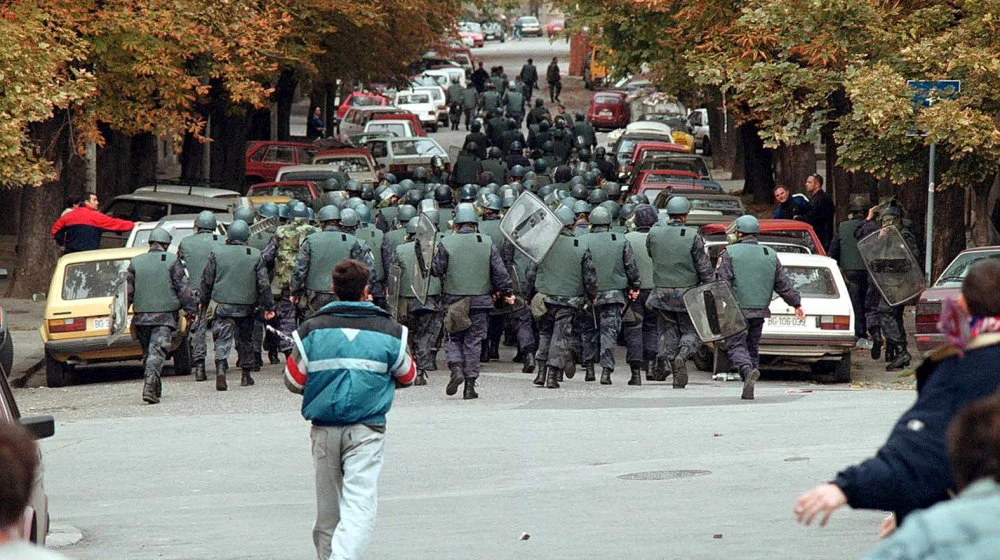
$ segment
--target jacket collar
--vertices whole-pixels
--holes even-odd
[[[321,313],[334,315],[357,316],[363,316],[380,315],[389,317],[389,313],[370,302],[338,301],[328,303],[316,313]]]

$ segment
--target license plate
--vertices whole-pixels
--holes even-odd
[[[768,318],[767,323],[768,326],[777,327],[805,327],[806,324],[805,319],[800,319],[791,315],[781,315],[779,316],[772,316]]]
[[[612,116],[612,112],[611,111],[603,110],[599,112],[599,116],[605,117],[609,117]]]
[[[110,318],[95,318],[93,324],[93,328],[96,329],[105,330],[109,329],[110,325]]]

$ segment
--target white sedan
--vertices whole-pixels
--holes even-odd
[[[426,129],[436,132],[438,128],[438,108],[430,92],[408,90],[398,92],[395,96],[394,105],[398,108],[412,113],[418,116],[422,126]]]

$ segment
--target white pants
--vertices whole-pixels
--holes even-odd
[[[361,559],[369,543],[374,526],[377,510],[377,483],[383,463],[384,435],[362,424],[338,427],[312,427],[311,434],[317,493],[317,517],[313,532],[313,538],[319,560],[356,560]]]

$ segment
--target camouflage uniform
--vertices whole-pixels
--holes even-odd
[[[161,375],[163,366],[168,354],[172,336],[178,327],[178,313],[168,312],[134,313],[131,326],[143,348],[144,376],[144,398],[147,386],[155,392],[155,399],[147,402],[157,402],[161,393]],[[192,291],[187,273],[181,261],[177,259],[169,269],[170,285],[186,314],[190,319],[198,314],[197,300]],[[136,288],[134,268],[130,262],[126,276],[128,304],[132,306]],[[164,249],[154,243],[150,246],[149,253],[165,253]]]
[[[262,260],[266,266],[274,271],[271,289],[275,301],[274,306],[275,318],[271,321],[274,328],[290,337],[297,325],[297,305],[292,302],[291,283],[299,250],[306,237],[320,230],[309,224],[306,219],[297,218],[277,228],[271,240],[261,253]],[[288,355],[292,350],[292,343],[285,339],[278,339],[278,349]]]
[[[311,244],[303,243],[300,248],[290,284],[290,291],[293,296],[300,297],[306,297],[310,311],[314,312],[336,299],[332,291],[318,291],[308,290],[306,280],[309,274],[312,258]],[[353,242],[349,252],[349,258],[363,262],[371,272],[370,283],[375,275],[374,259],[371,252],[365,243],[351,234],[349,239]],[[341,231],[336,227],[331,225],[324,228],[324,232],[336,232]],[[332,267],[325,276],[330,278],[332,287]]]

